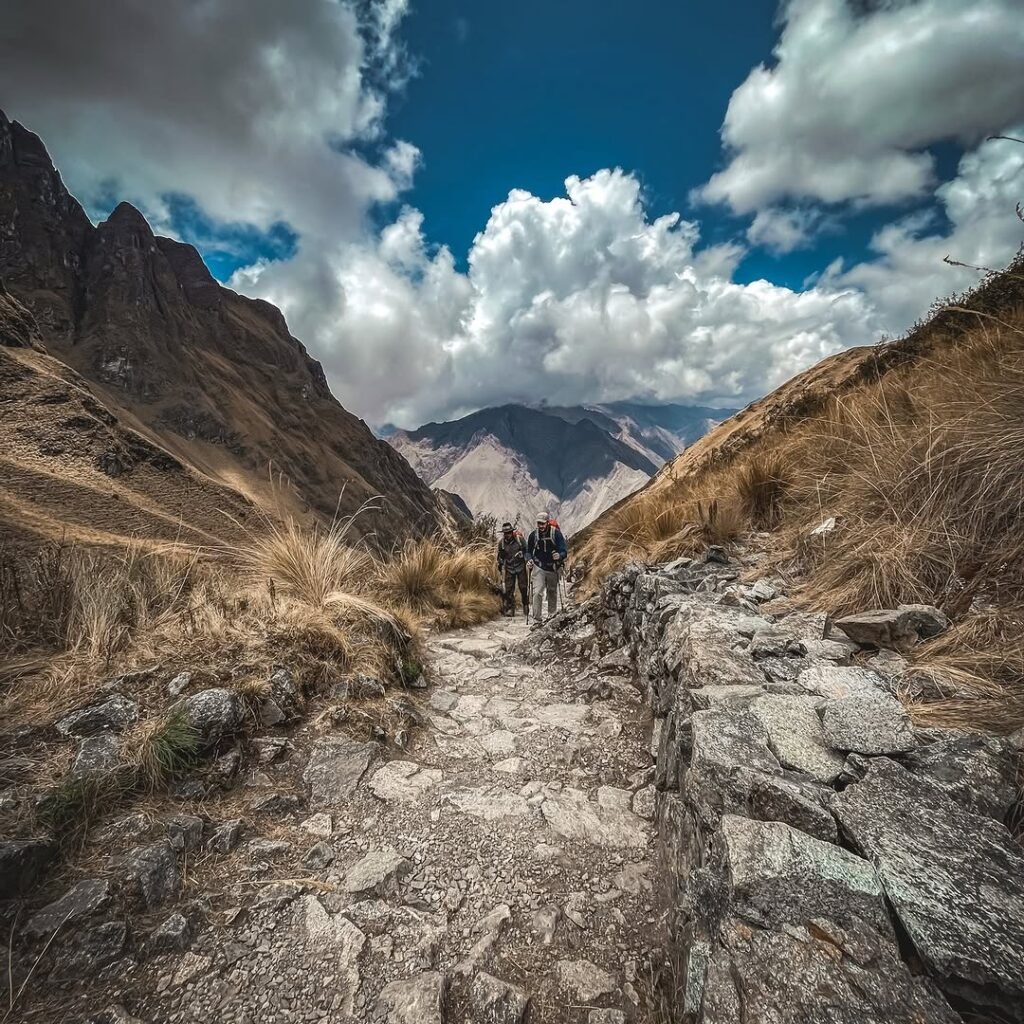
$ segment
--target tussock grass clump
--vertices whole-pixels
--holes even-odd
[[[138,788],[151,792],[158,790],[170,781],[188,772],[198,761],[200,749],[200,737],[183,712],[179,709],[171,712],[166,718],[147,721],[139,724],[126,736],[122,746],[122,756]]]
[[[457,628],[472,625],[495,616],[501,608],[496,586],[489,577],[493,560],[491,546],[481,543],[459,548],[450,548],[433,539],[421,539],[408,542],[388,561],[381,565],[377,585],[384,601],[390,605],[409,610],[443,628]]]
[[[292,598],[314,609],[323,609],[340,595],[357,595],[365,591],[372,576],[373,559],[367,550],[355,544],[351,536],[359,515],[372,509],[368,503],[351,516],[334,519],[327,527],[315,522],[305,526],[290,515],[278,520],[265,517],[259,531],[246,530],[247,543],[228,548],[228,555],[255,584],[266,583],[273,597],[279,594]]]
[[[777,524],[782,518],[783,506],[787,491],[791,484],[790,468],[780,452],[763,452],[754,455],[739,466],[736,472],[735,483],[740,508],[750,524],[758,528],[769,528]]]

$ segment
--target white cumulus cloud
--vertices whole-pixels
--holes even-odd
[[[934,161],[926,147],[942,140],[955,140],[970,147],[1024,116],[1024,12],[1020,0],[790,0],[782,6],[783,28],[771,65],[758,65],[732,95],[721,131],[729,162],[697,194],[705,201],[726,203],[737,213],[753,213],[785,199],[885,204],[925,194],[934,182]]]
[[[496,207],[469,252],[468,273],[459,273],[447,248],[431,251],[424,241],[422,214],[408,209],[371,245],[301,252],[289,263],[266,263],[240,272],[232,284],[282,304],[295,333],[313,344],[341,400],[375,420],[411,425],[501,402],[546,400],[559,404],[627,398],[740,401],[764,392],[822,357],[847,345],[871,342],[879,325],[874,311],[860,290],[832,284],[798,292],[763,281],[740,286],[729,279],[740,251],[732,245],[697,252],[699,228],[675,214],[649,219],[636,177],[619,170],[603,170],[588,178],[569,177],[565,196],[545,200],[518,189]],[[331,266],[329,287],[307,271],[325,258]]]

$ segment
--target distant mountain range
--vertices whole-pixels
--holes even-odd
[[[488,514],[529,524],[540,507],[549,509],[569,532],[581,529],[607,508],[645,484],[660,467],[733,411],[677,405],[648,406],[631,401],[591,406],[528,406],[512,404],[485,409],[454,421],[429,423],[414,431],[388,431],[387,438],[429,485],[460,495],[475,515]]]

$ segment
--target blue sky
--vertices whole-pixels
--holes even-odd
[[[340,401],[371,422],[411,426],[506,402],[546,400],[556,404],[621,400],[735,406],[758,396],[827,355],[906,330],[940,296],[971,286],[979,274],[943,263],[946,254],[976,266],[1003,266],[1022,242],[1014,204],[1024,198],[1024,147],[986,137],[1024,133],[1024,23],[1019,0],[746,0],[740,6],[702,0],[523,0],[515,5],[444,0],[196,0],[139,6],[135,0],[24,0],[9,7],[0,46],[0,91],[7,113],[40,132],[72,190],[96,218],[124,199],[140,207],[158,230],[194,242],[221,281],[281,306],[291,330],[320,361]]]

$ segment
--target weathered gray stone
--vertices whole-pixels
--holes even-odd
[[[344,887],[347,892],[357,895],[384,895],[396,890],[400,882],[411,871],[412,863],[392,849],[370,851],[349,870],[344,879]]]
[[[302,858],[302,865],[309,870],[322,870],[330,865],[334,860],[336,856],[334,849],[327,842],[320,842],[311,847]]]
[[[639,790],[633,795],[632,806],[633,812],[644,819],[653,820],[656,813],[657,791],[652,784]]]
[[[186,718],[198,734],[203,745],[207,747],[213,747],[224,738],[233,735],[241,727],[243,716],[242,702],[235,692],[222,688],[213,688],[201,691],[186,699],[182,705]]]
[[[587,960],[560,960],[556,965],[555,972],[560,988],[564,990],[575,1000],[584,1004],[592,1003],[615,992],[618,985],[614,976]]]
[[[192,934],[191,926],[187,918],[179,912],[175,912],[154,929],[150,938],[151,949],[155,952],[182,952],[188,948],[191,942]]]
[[[474,1024],[522,1024],[529,1004],[529,997],[522,989],[481,971],[473,980],[469,997],[472,1008]]]
[[[916,745],[912,723],[900,702],[890,695],[880,692],[864,692],[850,695],[844,699],[828,701],[823,707],[822,726],[826,741],[837,750],[850,751],[868,755],[888,754],[909,751]]]
[[[738,1021],[813,1024],[960,1024],[960,1019],[927,980],[913,976],[900,959],[895,946],[865,925],[842,929],[829,921],[819,920],[777,931],[750,927],[745,921],[727,921],[720,927],[721,945],[714,951],[701,987],[701,1024],[734,1024]]]
[[[587,1024],[626,1024],[627,1018],[623,1011],[616,1009],[594,1009],[589,1012],[587,1020]]]
[[[120,859],[120,871],[128,892],[140,900],[146,908],[152,908],[178,892],[182,882],[175,851],[167,840],[133,848]]]
[[[334,1006],[343,1019],[352,1020],[355,1007],[355,1002],[360,983],[358,960],[366,944],[366,935],[342,913],[330,913],[316,896],[306,895],[296,902],[296,909],[301,927],[306,937],[307,946],[331,958],[337,970],[332,987],[334,994]]]
[[[850,667],[817,665],[804,670],[797,676],[796,685],[799,690],[826,698],[839,700],[859,692],[886,692],[882,678],[872,671],[857,667]]]
[[[674,644],[669,636],[666,654],[666,662],[670,671],[684,670],[686,684],[695,687],[710,685],[759,685],[764,683],[764,673],[745,651],[736,649],[737,642],[745,632],[749,637],[769,624],[764,618],[738,613],[731,614],[725,609],[716,609],[713,614],[708,614],[689,623],[683,638]]]
[[[101,702],[73,712],[56,722],[55,727],[61,735],[81,737],[94,735],[103,732],[122,733],[138,721],[139,714],[138,705],[118,693]]]
[[[57,851],[55,844],[46,839],[13,839],[0,842],[0,899],[9,899],[26,894],[50,864],[55,859]]]
[[[381,992],[376,1004],[376,1014],[387,1024],[444,1024],[447,989],[447,977],[440,972],[425,972],[412,978],[388,983]]]
[[[1013,750],[1008,741],[989,737],[972,736],[941,740],[916,749],[901,759],[901,763],[914,774],[928,779],[968,810],[1003,821],[1018,795],[1017,772]]]
[[[209,849],[217,853],[226,854],[232,851],[237,845],[240,839],[242,831],[242,819],[233,819],[221,823],[212,830],[208,843]]]
[[[936,636],[949,627],[949,620],[939,609],[926,605],[902,605],[895,609],[875,609],[837,619],[834,624],[854,642],[880,647],[900,649],[921,640]]]
[[[826,841],[834,841],[836,837],[835,821],[822,802],[832,792],[811,781],[785,775],[777,759],[768,747],[768,735],[761,721],[750,713],[733,713],[709,710],[695,713],[692,718],[692,749],[690,763],[684,777],[683,794],[707,829],[715,829],[723,813],[736,813],[763,820],[781,820]]]
[[[992,1006],[1015,1020],[1024,1004],[1024,853],[1001,824],[965,810],[936,785],[913,774],[887,758],[872,759],[865,777],[834,797],[831,805],[846,835],[875,865],[893,908],[917,952],[943,987],[982,1006]]]
[[[123,920],[106,922],[95,926],[76,938],[69,949],[61,956],[54,970],[54,977],[58,980],[67,980],[85,977],[116,961],[122,956],[127,938],[127,926]]]
[[[72,777],[79,778],[90,776],[100,776],[115,770],[120,763],[120,739],[115,735],[108,732],[81,738],[70,772]]]
[[[618,792],[624,795],[617,800],[611,787],[600,787],[597,802],[590,801],[585,791],[567,787],[558,791],[547,791],[540,806],[543,816],[554,831],[567,838],[587,842],[596,846],[626,848],[641,848],[646,845],[647,839],[642,820],[630,810],[631,793],[624,790]]]
[[[39,910],[31,917],[25,929],[27,934],[36,936],[53,934],[60,927],[92,914],[107,903],[110,897],[110,885],[106,879],[87,879],[79,882],[58,899]]]
[[[371,760],[376,749],[374,744],[357,742],[343,737],[330,737],[317,741],[313,746],[303,778],[310,791],[310,807],[315,810],[344,806],[352,797]]]
[[[822,916],[844,927],[858,920],[869,923],[884,935],[892,932],[881,884],[871,863],[835,845],[813,838],[782,822],[762,822],[727,814],[715,839],[717,855],[724,871],[731,914],[746,919],[762,927],[780,927],[786,924],[801,924]]]
[[[263,765],[271,764],[284,756],[289,747],[288,740],[282,736],[274,736],[270,737],[254,737],[250,742],[259,763]]]
[[[204,826],[203,820],[197,816],[180,814],[169,817],[164,823],[168,839],[175,850],[181,850],[190,851],[195,849],[201,844]]]
[[[169,696],[173,698],[179,697],[188,687],[191,684],[193,673],[189,671],[182,671],[174,676],[167,684],[167,691]]]
[[[442,771],[435,769],[427,769],[413,761],[390,761],[375,772],[369,782],[369,787],[374,796],[386,802],[398,802],[415,803],[423,800],[428,792],[442,781]]]
[[[802,772],[816,780],[828,784],[836,778],[843,766],[844,758],[828,747],[816,709],[820,702],[819,698],[812,696],[767,695],[759,698],[750,705],[750,712],[760,720],[767,730],[769,747],[783,766]]]

